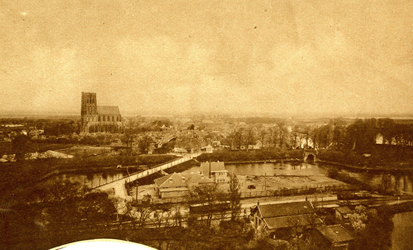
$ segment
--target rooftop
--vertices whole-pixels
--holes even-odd
[[[295,215],[300,214],[311,214],[315,213],[315,211],[312,205],[309,201],[304,201],[306,202],[296,202],[288,203],[276,204],[272,204],[258,205],[258,211],[259,211],[262,218],[267,218],[278,217]]]
[[[328,226],[324,225],[325,226],[321,226],[317,227],[317,230],[323,235],[332,243],[346,242],[354,240],[354,239],[351,235],[345,228],[340,225],[332,225]]]
[[[335,208],[337,209],[335,210],[342,214],[349,214],[354,212],[349,208],[350,207],[344,206],[342,207]]]

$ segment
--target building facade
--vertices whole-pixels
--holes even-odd
[[[217,183],[226,183],[230,181],[230,176],[228,170],[225,169],[225,165],[224,162],[202,162],[200,168],[200,172],[206,176],[207,176],[213,180]]]
[[[118,106],[98,106],[97,103],[96,93],[82,92],[81,107],[81,132],[85,133],[104,132],[110,132],[114,133],[122,131],[122,118]]]

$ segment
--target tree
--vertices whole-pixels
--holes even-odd
[[[134,140],[135,135],[134,135],[133,131],[127,131],[121,138],[121,142],[125,144],[127,144],[126,145],[128,152],[128,153],[126,154],[131,155],[132,151],[132,148]]]
[[[240,203],[241,197],[239,182],[238,178],[237,178],[236,174],[231,174],[230,176],[229,189],[229,196],[230,206],[231,216],[231,220],[236,220],[240,213],[241,205]]]
[[[391,237],[394,224],[393,225],[392,218],[393,214],[389,212],[384,208],[380,209],[380,213],[375,209],[367,209],[363,206],[358,206],[353,214],[349,215],[352,227],[355,229],[355,236],[356,240],[355,244],[354,249],[366,249],[370,250],[377,249],[387,250],[391,248]]]
[[[29,152],[29,137],[23,134],[16,134],[13,139],[12,142],[12,147],[13,151],[15,154],[16,161],[23,161],[25,158],[25,154]]]
[[[355,122],[347,127],[346,132],[346,142],[345,147],[349,150],[354,150],[360,153],[371,152],[372,148],[375,143],[375,138],[377,134],[376,121],[375,119],[370,119],[362,120],[360,119]]]
[[[151,137],[149,135],[145,135],[141,137],[140,137],[138,141],[138,145],[139,149],[140,152],[146,154],[148,151],[152,142],[153,142]]]
[[[172,212],[171,207],[168,205],[155,205],[151,207],[151,209],[153,214],[153,218],[151,219],[157,228],[165,227],[169,227],[170,225],[170,221],[169,221],[172,216],[171,217]]]
[[[231,146],[236,148],[238,149],[242,146],[243,138],[242,127],[241,129],[235,130],[232,135],[231,138],[232,136],[232,141]]]
[[[82,219],[86,220],[89,226],[95,227],[99,228],[103,222],[107,226],[112,219],[114,214],[116,213],[116,209],[113,202],[109,198],[108,194],[104,192],[93,192],[85,195],[78,205],[78,209],[82,216]]]
[[[143,228],[145,227],[148,220],[152,211],[150,206],[147,204],[142,203],[142,204],[135,202],[134,203],[128,202],[127,205],[127,215],[132,219],[132,223],[135,229],[136,228]]]
[[[217,183],[210,184],[200,185],[194,188],[191,193],[191,199],[192,203],[204,204],[203,205],[200,211],[195,213],[195,217],[201,217],[201,220],[205,221],[206,226],[210,227],[213,217],[214,213],[217,212],[217,204],[225,200],[225,196],[219,188]],[[205,220],[204,218],[205,215]]]

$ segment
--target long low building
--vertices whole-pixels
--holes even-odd
[[[322,222],[317,216],[314,208],[311,202],[307,201],[302,202],[298,202],[275,204],[256,205],[252,212],[254,220],[254,225],[256,229],[265,231],[269,233],[277,233],[278,230],[283,229],[288,229],[300,227],[313,227],[322,224]]]

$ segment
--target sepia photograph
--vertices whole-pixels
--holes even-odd
[[[226,250],[396,250],[413,249],[413,0],[335,0],[231,0],[37,0],[6,0],[0,3],[0,249],[69,250],[89,249]]]

